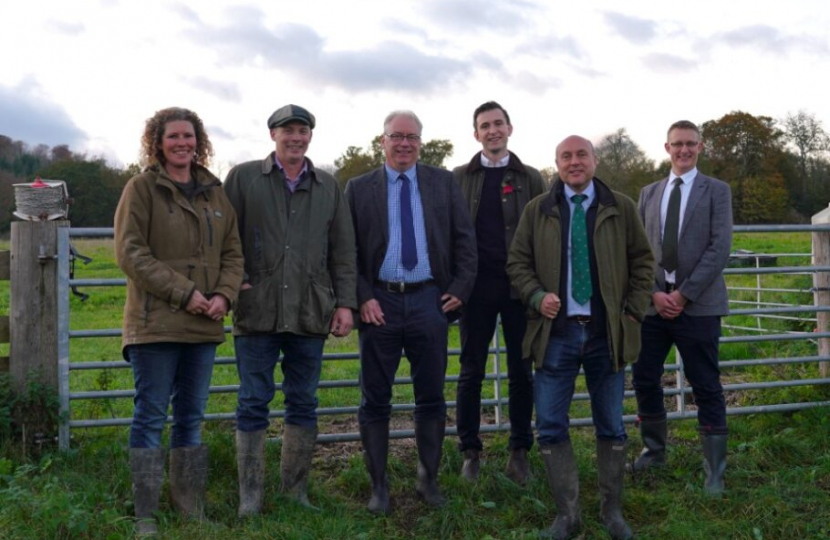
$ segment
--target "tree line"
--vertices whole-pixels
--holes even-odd
[[[700,125],[705,148],[698,162],[699,171],[727,182],[732,186],[734,219],[739,224],[804,222],[830,202],[830,138],[814,115],[800,110],[778,121],[766,116],[756,116],[740,111],[734,111],[716,120],[707,121]],[[642,187],[669,174],[671,165],[668,158],[658,163],[650,159],[623,127],[601,138],[595,149],[600,161],[595,174],[615,189],[637,200]],[[367,148],[349,147],[335,162],[335,174],[342,185],[350,178],[378,167],[383,163],[383,154],[378,135]],[[432,140],[423,145],[421,157],[425,163],[441,166],[454,150],[449,140]],[[540,171],[547,182],[552,182],[556,175],[555,167],[545,167]]]
[[[8,231],[13,218],[14,202],[13,183],[30,183],[39,175],[42,179],[66,180],[72,203],[68,214],[72,223],[75,227],[112,227],[114,213],[122,190],[127,181],[140,170],[136,164],[123,168],[109,166],[104,159],[99,157],[90,158],[84,154],[72,152],[67,145],[48,146],[40,144],[32,148],[25,143],[0,134],[0,233]]]
[[[706,121],[700,125],[705,148],[697,164],[701,172],[724,180],[732,186],[734,219],[739,224],[805,222],[830,202],[830,138],[817,117],[805,111],[790,114],[780,120],[733,110],[719,119]],[[32,147],[0,134],[0,233],[9,230],[14,204],[12,184],[30,182],[38,175],[43,178],[66,180],[73,202],[69,216],[75,227],[111,227],[113,215],[124,184],[141,169],[135,163],[123,168],[112,167],[102,158],[72,152],[66,144],[50,147],[42,144]],[[623,127],[602,138],[595,146],[600,162],[595,174],[614,188],[637,200],[641,187],[668,174],[671,165],[667,159],[658,163],[650,159]],[[322,166],[333,173],[343,187],[348,179],[381,166],[384,160],[381,137],[377,136],[364,148],[350,146],[335,160],[334,167]],[[435,139],[423,143],[420,161],[441,167],[453,153],[453,143],[444,139]],[[556,172],[552,166],[540,170],[548,183],[554,179]]]
[[[805,222],[830,202],[830,139],[817,118],[804,111],[787,115],[783,120],[776,120],[767,116],[756,116],[740,111],[733,111],[716,120],[707,121],[700,125],[704,148],[697,165],[700,171],[728,182],[732,188],[734,221],[741,224]],[[649,159],[625,131],[621,129],[602,138],[596,149],[600,160],[596,175],[636,200],[642,187],[658,178],[666,176],[670,170],[670,163],[667,159],[658,164]]]

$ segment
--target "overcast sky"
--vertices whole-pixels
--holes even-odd
[[[424,139],[450,139],[456,147],[448,167],[466,162],[479,147],[472,136],[472,111],[484,101],[497,100],[509,111],[515,131],[509,145],[525,162],[541,168],[553,165],[555,144],[573,132],[596,141],[623,126],[651,157],[662,160],[665,131],[670,122],[683,118],[702,123],[736,110],[779,118],[802,109],[816,115],[830,129],[830,3],[806,0],[779,2],[728,0],[684,2],[582,0],[578,2],[519,0],[275,1],[62,0],[5,3],[0,20],[0,133],[31,144],[66,145],[121,165],[136,161],[144,121],[158,109],[174,105],[194,109],[205,122],[216,152],[214,171],[223,176],[231,164],[264,157],[273,148],[265,121],[275,109],[287,103],[301,104],[318,117],[309,155],[317,164],[331,164],[349,146],[366,146],[382,129],[383,118],[392,109],[412,108],[424,121]]]

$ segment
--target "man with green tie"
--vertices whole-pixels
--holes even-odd
[[[559,177],[549,192],[534,199],[525,208],[508,255],[507,273],[522,299],[538,316],[529,315],[522,356],[534,360],[538,440],[557,509],[556,520],[541,536],[561,540],[572,537],[580,527],[578,471],[570,440],[568,413],[580,367],[584,368],[596,434],[602,522],[614,540],[632,538],[632,532],[622,516],[622,487],[624,474],[626,437],[622,416],[625,364],[637,360],[640,344],[640,327],[650,300],[654,259],[634,202],[593,177],[598,160],[590,141],[578,136],[569,136],[556,147],[556,161]]]

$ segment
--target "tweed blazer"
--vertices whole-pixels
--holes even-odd
[[[681,294],[689,300],[683,311],[690,316],[724,316],[728,314],[728,295],[722,272],[727,263],[731,248],[732,236],[732,203],[730,186],[723,181],[698,173],[694,180],[681,225],[678,243],[678,267],[676,271],[676,283]],[[655,255],[655,292],[665,290],[665,272],[660,263],[662,259],[662,228],[660,210],[663,194],[669,183],[669,176],[643,188],[640,194],[638,208],[645,227],[646,233]],[[657,314],[652,304],[649,310],[649,315]]]
[[[477,252],[474,229],[466,203],[458,185],[449,171],[439,168],[418,163],[416,172],[423,211],[431,272],[442,294],[448,293],[466,303],[472,290],[477,270]],[[383,167],[349,180],[346,189],[346,195],[352,215],[357,247],[357,290],[358,306],[374,298],[373,285],[377,278],[388,247],[389,233],[386,172]]]

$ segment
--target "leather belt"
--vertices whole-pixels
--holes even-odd
[[[378,280],[374,283],[389,292],[400,293],[404,293],[413,292],[421,289],[425,286],[433,283],[435,280],[429,280],[418,282],[391,282]]]
[[[575,322],[583,326],[590,324],[591,320],[591,316],[579,315],[567,317],[568,322]]]
[[[677,290],[676,284],[667,282],[665,284],[665,291],[666,293],[670,293],[676,290]]]

